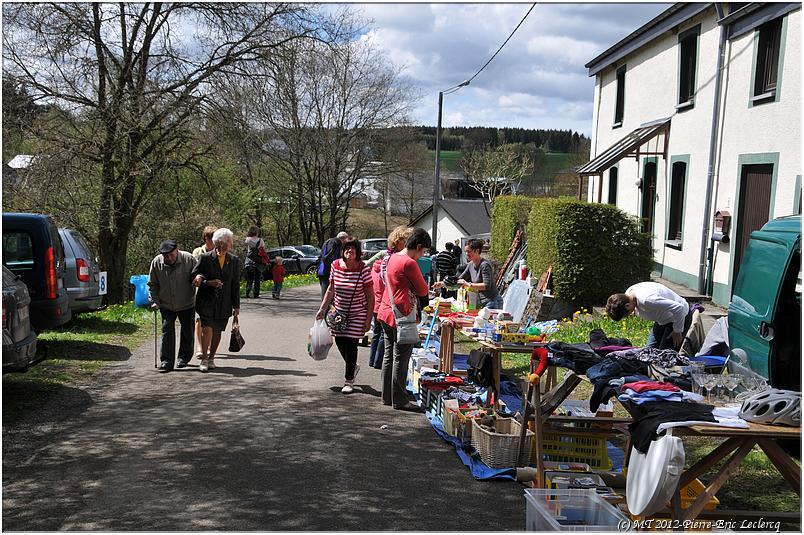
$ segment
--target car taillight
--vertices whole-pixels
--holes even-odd
[[[77,272],[78,276],[78,280],[82,282],[89,282],[89,267],[87,261],[81,258],[77,258],[76,261]]]
[[[52,246],[46,250],[45,257],[45,268],[46,290],[46,298],[51,299],[55,299],[57,295],[57,278],[54,254]]]

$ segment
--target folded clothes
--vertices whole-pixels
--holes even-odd
[[[679,387],[669,383],[658,382],[657,381],[646,381],[641,381],[626,383],[621,387],[624,389],[629,388],[635,392],[640,393],[649,390],[665,390],[671,392],[675,392],[680,390]]]

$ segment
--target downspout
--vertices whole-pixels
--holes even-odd
[[[698,283],[698,292],[705,295],[708,287],[707,270],[707,251],[710,251],[710,265],[714,251],[709,238],[712,200],[715,169],[716,151],[720,110],[722,73],[724,61],[725,47],[727,39],[727,25],[720,22],[724,15],[721,3],[713,3],[717,13],[718,24],[720,24],[720,37],[718,49],[718,58],[714,92],[715,94],[713,108],[711,133],[710,140],[705,205],[699,262]],[[713,276],[709,273],[708,277]]]

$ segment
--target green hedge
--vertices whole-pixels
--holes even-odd
[[[534,198],[521,196],[500,196],[495,198],[492,211],[490,255],[499,261],[504,262],[508,255],[511,244],[517,229],[521,225],[526,225]]]
[[[652,266],[653,253],[650,243],[650,236],[641,232],[636,219],[611,205],[589,203],[563,198],[559,199],[535,199],[530,214],[528,226],[528,265],[536,277],[544,272],[549,265],[553,265],[552,284],[555,296],[562,300],[586,306],[602,305],[610,294],[623,291],[632,284],[649,279]]]

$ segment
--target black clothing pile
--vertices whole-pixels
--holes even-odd
[[[693,421],[716,422],[712,412],[714,406],[697,403],[684,403],[660,401],[645,403],[640,405],[632,404],[629,410],[634,418],[633,422],[628,425],[633,445],[640,452],[647,453],[650,443],[657,438],[657,431],[659,424],[667,422],[682,422]]]

